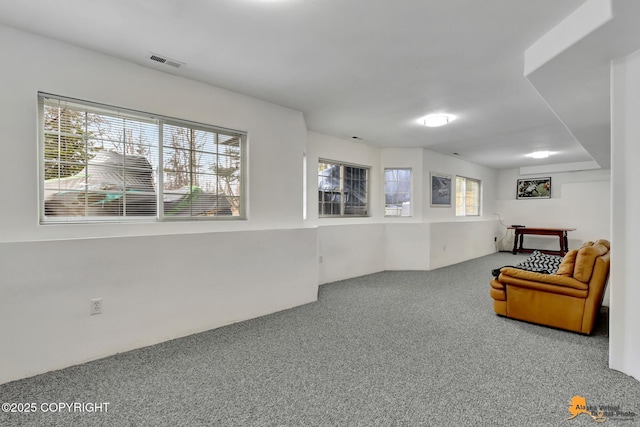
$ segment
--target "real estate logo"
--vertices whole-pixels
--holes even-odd
[[[603,423],[609,420],[618,420],[631,421],[635,420],[638,416],[635,412],[624,410],[621,405],[587,405],[586,397],[578,396],[572,396],[568,410],[571,416],[565,420],[569,420],[574,419],[580,415],[585,414],[590,417],[597,423]]]

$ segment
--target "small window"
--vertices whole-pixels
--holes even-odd
[[[456,179],[456,216],[480,216],[480,211],[481,187],[481,183],[479,180],[457,176]]]
[[[386,168],[385,171],[385,216],[411,216],[411,169]]]
[[[137,219],[158,220],[244,217],[244,159],[246,134],[239,132],[133,111],[49,95],[40,94],[41,116],[41,206],[43,223],[70,222],[119,221]]]
[[[319,216],[369,216],[368,193],[369,168],[365,167],[324,160],[320,160],[318,164],[318,178]]]

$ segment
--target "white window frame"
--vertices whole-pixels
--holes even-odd
[[[482,181],[478,179],[461,176],[456,176],[456,187],[455,208],[456,216],[481,216],[482,200]],[[467,207],[467,185],[471,183],[477,183],[478,187],[477,196],[477,213],[468,213],[471,209]]]
[[[384,170],[384,189],[385,211],[385,217],[412,217],[413,182],[413,172],[412,168],[406,167],[386,167]],[[396,191],[394,192],[397,198],[403,198],[400,194],[408,194],[408,201],[402,202],[402,206],[398,207],[398,203],[393,204],[394,206],[387,205],[387,184],[391,182],[395,183]],[[408,171],[409,177],[408,181],[399,179],[392,181],[387,180],[387,171]],[[409,187],[408,192],[403,192],[397,191],[401,183],[405,183],[408,182]]]
[[[318,159],[318,217],[323,218],[370,217],[370,189],[371,167],[367,166],[326,159]],[[360,169],[365,173],[364,179],[354,179],[357,181],[364,182],[364,194],[358,196],[349,194],[345,189],[346,185],[345,172],[345,168]],[[339,171],[339,177],[329,177],[320,170],[321,165],[331,165],[337,167]],[[352,204],[348,201],[353,197],[361,199],[364,195],[365,202],[362,204]],[[321,181],[328,181],[328,178],[332,180],[329,188],[324,184],[325,189],[321,190],[322,185]],[[326,213],[328,205],[332,213]],[[352,205],[355,211],[348,212]],[[328,196],[332,200],[326,200]]]
[[[194,122],[46,93],[39,91],[39,133],[40,195],[39,204],[41,224],[113,222],[121,223],[128,222],[215,220],[244,220],[247,216],[246,208],[247,168],[247,133]],[[134,173],[132,167],[123,166],[121,185],[125,188],[116,187],[113,193],[122,198],[120,210],[114,214],[94,213],[80,204],[80,214],[68,214],[69,210],[60,207],[61,214],[51,214],[52,209],[45,209],[45,187],[57,186],[62,189],[61,181],[70,175],[57,173],[57,178],[48,179],[45,170],[45,163],[71,164],[59,153],[51,157],[46,154],[45,121],[45,103],[49,106],[58,103],[82,114],[95,113],[101,117],[128,120],[134,124],[141,123],[150,134],[133,143],[136,147],[144,145],[147,155],[135,155],[138,159],[147,158],[147,170],[153,175],[153,192],[129,191],[128,173]],[[171,150],[186,153],[189,158],[207,157],[206,167],[193,159],[181,173],[189,176],[189,183],[185,189],[187,207],[174,214],[163,211],[171,197],[180,201],[178,191],[165,188],[164,181],[173,171],[168,171],[162,152]],[[84,120],[83,131],[74,138],[84,141],[84,160],[80,161],[78,167],[89,167],[89,155],[119,155],[123,164],[134,155],[111,147],[127,145],[126,136],[119,140],[101,140],[88,132],[88,121]],[[198,136],[211,142],[196,147],[191,141],[188,146],[171,147],[163,138],[163,131],[168,133],[168,129],[177,129],[186,132],[190,136],[183,140],[195,141]],[[70,193],[78,195],[77,199],[86,201],[97,193],[103,195],[109,191],[94,190],[88,181]],[[148,194],[144,203],[136,204],[127,200],[133,200],[132,194]],[[58,129],[58,131],[47,131],[47,135],[60,138],[66,137],[70,134]],[[141,207],[149,210],[136,214],[128,214],[127,208]],[[102,141],[103,151],[97,151],[94,146],[89,147],[89,141]],[[196,177],[207,182],[210,189],[200,188]],[[207,197],[202,197],[197,202],[196,192]],[[232,163],[230,169],[220,162]],[[223,200],[224,210],[220,207]],[[82,176],[90,176],[85,172]]]

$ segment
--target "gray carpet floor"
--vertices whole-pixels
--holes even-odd
[[[0,426],[436,426],[592,426],[595,421],[585,413],[567,421],[572,396],[583,396],[588,405],[613,406],[639,415],[627,420],[610,416],[605,425],[640,426],[640,382],[608,367],[608,318],[603,315],[593,336],[584,336],[495,316],[488,287],[491,269],[520,262],[524,257],[500,253],[432,271],[383,272],[324,285],[319,290],[319,301],[282,312],[0,386],[0,402],[78,402],[109,402],[108,412],[38,413],[17,414],[0,412]]]

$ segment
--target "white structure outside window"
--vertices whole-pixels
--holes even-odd
[[[481,181],[475,179],[458,176],[456,176],[456,216],[480,216],[481,185]]]
[[[411,216],[411,174],[412,170],[409,168],[385,168],[385,216]]]

